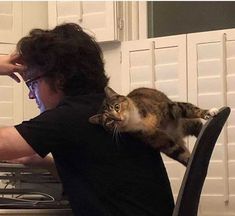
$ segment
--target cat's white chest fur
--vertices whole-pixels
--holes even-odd
[[[138,111],[135,106],[132,106],[132,109],[125,113],[124,115],[124,119],[122,123],[122,125],[120,129],[120,131],[124,131],[122,132],[129,131],[133,131],[131,132],[138,130],[139,126],[141,123],[141,118]]]
[[[126,120],[124,124],[126,126],[124,126],[122,131],[126,131],[131,132],[148,130],[147,129],[144,119],[143,121],[143,117],[141,117],[139,112],[137,108],[134,105],[131,110],[127,113],[126,114]]]

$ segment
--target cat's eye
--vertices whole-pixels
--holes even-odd
[[[117,113],[120,109],[120,105],[119,104],[115,104],[114,107],[114,108]]]
[[[107,108],[108,108],[106,104],[103,105],[103,110],[107,110]]]

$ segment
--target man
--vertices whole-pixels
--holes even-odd
[[[17,72],[22,75],[29,89],[29,99],[35,99],[41,112],[39,116],[15,126],[0,129],[0,160],[7,160],[22,157],[31,157],[37,153],[43,158],[49,153],[53,155],[57,169],[65,191],[68,196],[72,208],[75,215],[95,216],[145,216],[149,215],[168,216],[172,215],[174,203],[168,178],[160,154],[126,134],[122,134],[117,141],[101,127],[90,124],[87,119],[96,113],[100,107],[104,98],[104,88],[109,81],[105,74],[102,53],[98,45],[93,38],[84,32],[81,27],[75,24],[64,24],[51,30],[36,29],[31,31],[29,35],[21,39],[17,45],[18,56],[0,58],[0,75],[9,75],[18,82]],[[19,65],[20,61],[24,66]]]

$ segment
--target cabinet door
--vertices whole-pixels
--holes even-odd
[[[226,60],[226,81],[227,81],[226,85],[226,89],[227,91],[225,93],[227,105],[231,107],[231,115],[227,122],[226,141],[225,145],[227,146],[228,152],[228,171],[229,193],[229,210],[233,212],[234,215],[235,213],[235,29],[226,32],[226,54],[225,52]]]
[[[227,106],[231,106],[231,114],[217,142],[211,159],[207,177],[203,188],[200,206],[200,215],[216,216],[227,215],[235,211],[235,108],[235,29],[226,30],[189,34],[183,35],[128,42],[122,42],[122,84],[123,94],[126,94],[135,88],[143,86],[156,88],[166,93],[171,99],[176,100],[188,101],[201,107],[207,108]],[[174,195],[177,195],[185,169],[178,163],[169,159],[163,155],[164,160],[170,179]],[[189,147],[192,149],[196,139],[189,138]]]
[[[187,100],[186,67],[186,35],[182,35],[178,36],[174,36],[143,40],[126,42],[122,42],[122,93],[125,94],[138,87],[149,87],[158,89],[166,93],[171,99],[185,101]],[[185,169],[182,165],[162,154],[167,170],[173,191],[174,196],[177,196]]]
[[[235,179],[235,135],[235,85],[234,87],[235,79],[235,30],[222,30],[200,33],[188,34],[188,91],[189,101],[206,108],[227,106],[231,106],[231,115],[216,144],[209,167],[208,173],[203,190],[201,199],[200,208],[202,215],[227,215],[226,212],[231,212],[231,210],[235,210],[234,205],[235,207]],[[228,202],[227,206],[224,202]]]
[[[23,92],[22,83],[17,83],[13,80],[7,76],[0,76],[0,126],[11,126],[19,123],[22,122],[23,118]],[[10,53],[15,49],[15,45],[4,44],[0,44],[0,55],[4,55]]]
[[[115,3],[111,1],[56,1],[52,2],[48,2],[48,11],[49,27],[51,28],[59,24],[70,22],[76,23],[88,30],[88,33],[90,33],[96,37],[97,41],[101,42],[104,41],[109,41],[116,40],[115,25]]]
[[[154,53],[155,45],[153,41],[149,40],[141,40],[137,41],[122,42],[122,77],[121,81],[122,85],[122,93],[126,95],[132,90],[139,87],[147,87],[154,88],[155,84],[154,75]]]
[[[180,100],[187,101],[186,66],[186,35],[178,35],[180,36],[159,37],[161,38],[124,42],[122,44],[122,85],[123,93],[127,93],[135,88],[144,86],[147,87],[156,88],[162,91],[168,95],[171,99],[176,100]]]
[[[16,43],[20,38],[22,34],[22,3],[20,2],[14,2],[9,1],[5,2],[0,2],[0,42],[7,43]]]
[[[155,88],[159,89],[168,95],[172,100],[177,101],[187,101],[187,88],[186,53],[186,35],[180,35],[176,36],[161,37],[154,39],[155,44],[154,57],[154,69],[155,73],[154,77],[155,81]]]

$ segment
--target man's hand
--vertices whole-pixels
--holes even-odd
[[[20,58],[18,54],[14,53],[13,54],[7,55],[1,55],[0,58],[0,75],[7,75],[9,76],[17,82],[20,82],[20,78],[15,74],[18,73],[22,76],[26,69],[26,67],[20,64]]]
[[[32,155],[10,160],[5,160],[6,162],[11,163],[18,163],[33,167],[39,168],[43,168],[48,170],[58,181],[59,179],[59,178],[54,162],[54,160],[51,154],[47,155],[45,158],[41,158],[38,154],[34,154]]]

